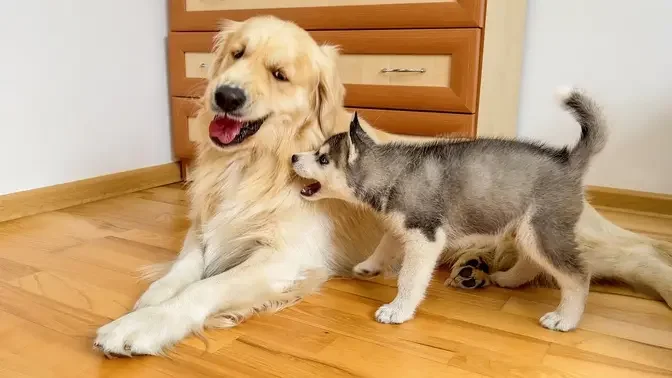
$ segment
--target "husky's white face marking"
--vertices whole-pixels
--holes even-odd
[[[347,184],[347,175],[344,169],[347,169],[349,144],[347,139],[346,133],[341,133],[333,136],[326,141],[317,151],[307,152],[296,154],[292,157],[292,163],[294,171],[301,177],[316,181],[306,186],[301,191],[303,198],[313,201],[326,198],[337,198],[351,202],[355,202],[353,191]]]

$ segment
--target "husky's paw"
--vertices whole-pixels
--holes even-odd
[[[459,261],[454,265],[449,278],[445,281],[444,285],[449,286],[466,289],[472,289],[479,288],[490,285],[491,281],[489,275],[489,267],[485,261],[480,257],[476,257],[463,261]]]
[[[400,324],[412,319],[414,315],[414,311],[410,311],[404,308],[393,303],[389,303],[382,306],[376,311],[375,316],[376,320],[380,323],[387,324]]]
[[[168,285],[164,284],[159,281],[156,281],[150,285],[148,289],[142,294],[135,304],[133,310],[135,310],[146,307],[156,306],[167,300],[171,298],[176,294],[176,290]]]
[[[540,324],[544,327],[550,330],[565,332],[575,329],[578,324],[579,320],[574,317],[570,317],[561,315],[558,311],[554,311],[546,314],[540,318]]]
[[[160,307],[145,307],[122,317],[98,329],[96,338],[94,342],[94,348],[99,350],[107,356],[160,355],[163,349],[185,337],[192,329],[191,324]]]
[[[382,266],[374,261],[368,259],[358,264],[353,268],[353,272],[355,276],[363,278],[368,278],[376,276],[380,274],[382,270]]]

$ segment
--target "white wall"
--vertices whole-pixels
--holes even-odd
[[[165,38],[167,31],[165,0],[125,0],[103,1],[81,0],[0,1],[0,195],[169,162],[173,159],[171,153],[166,68]]]
[[[548,141],[555,145],[572,143],[578,138],[579,129],[554,101],[553,96],[555,86],[570,84],[584,87],[602,104],[610,125],[611,136],[605,151],[597,157],[587,177],[588,184],[672,194],[672,21],[672,0],[529,0],[519,119],[519,135]]]

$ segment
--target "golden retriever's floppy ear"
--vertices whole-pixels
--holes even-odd
[[[319,48],[324,55],[318,60],[319,72],[319,81],[317,91],[317,97],[316,106],[318,123],[325,137],[332,135],[338,113],[342,110],[345,90],[337,70],[337,60],[339,55],[339,51],[337,47],[329,45],[324,45]]]
[[[212,51],[214,56],[214,59],[208,71],[208,79],[213,79],[220,67],[222,62],[226,55],[225,47],[229,36],[239,28],[242,22],[239,22],[231,20],[223,20],[220,24],[219,31],[214,38]]]

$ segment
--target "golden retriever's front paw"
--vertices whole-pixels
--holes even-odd
[[[116,356],[157,355],[161,354],[164,348],[169,346],[186,336],[192,329],[190,324],[160,307],[145,307],[122,317],[100,328],[97,332],[97,336],[94,342],[94,348],[99,350],[109,357]]]
[[[460,263],[456,264],[451,272],[451,276],[445,281],[444,285],[466,289],[472,289],[484,287],[491,284],[491,280],[489,274],[489,267],[485,261],[480,257],[476,257]]]

